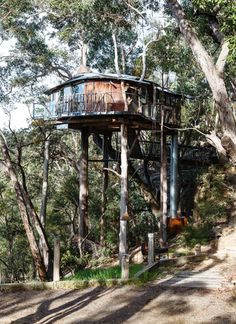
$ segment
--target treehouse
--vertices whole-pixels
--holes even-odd
[[[42,110],[40,106],[34,105],[34,118],[41,118],[58,127],[62,126],[81,131],[80,183],[80,238],[86,238],[88,231],[88,138],[91,133],[101,135],[102,140],[103,158],[104,165],[103,174],[106,184],[108,177],[108,165],[111,143],[111,136],[113,132],[120,132],[119,160],[121,167],[120,181],[121,185],[120,210],[120,236],[119,251],[120,257],[127,253],[127,244],[126,240],[127,222],[129,218],[128,205],[128,162],[135,150],[138,156],[141,151],[138,135],[141,130],[150,131],[159,137],[157,151],[159,152],[160,170],[161,219],[160,223],[163,240],[166,241],[165,233],[168,216],[173,219],[177,217],[177,180],[178,158],[178,134],[176,129],[180,126],[180,115],[182,96],[162,88],[155,83],[147,80],[142,80],[133,76],[95,73],[87,72],[79,75],[53,88],[49,89],[46,93],[49,99],[47,107]],[[170,154],[167,154],[167,135],[171,144]],[[168,195],[171,208],[167,209]],[[105,195],[104,187],[101,194]],[[170,172],[166,171],[169,167]],[[168,181],[168,172],[170,176]]]
[[[45,92],[49,97],[49,101],[47,106],[43,113],[43,118],[51,120],[58,124],[67,124],[69,128],[80,129],[84,127],[94,127],[98,130],[108,129],[115,130],[120,128],[120,124],[124,122],[128,124],[130,128],[137,129],[152,129],[155,122],[157,126],[161,124],[161,117],[165,126],[174,127],[180,125],[180,108],[182,100],[182,96],[162,88],[150,81],[145,80],[141,81],[137,77],[131,76],[119,76],[112,74],[88,73],[83,73]],[[36,116],[43,112],[35,104],[34,115]]]

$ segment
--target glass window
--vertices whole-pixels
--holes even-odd
[[[84,94],[84,83],[80,84],[79,84],[74,87],[74,93],[79,94]]]

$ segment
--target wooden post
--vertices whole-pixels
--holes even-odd
[[[121,279],[129,279],[129,256],[128,254],[124,254],[122,255],[121,266]]]
[[[80,222],[79,226],[80,248],[80,253],[82,253],[83,249],[83,241],[86,236],[88,232],[88,131],[82,128],[81,133],[81,146],[80,167],[80,183],[79,202]]]
[[[101,205],[101,209],[100,228],[100,243],[103,247],[104,243],[104,227],[105,219],[104,221],[105,215],[107,200],[106,192],[108,187],[108,169],[107,171],[108,165],[108,157],[107,142],[107,138],[104,134],[103,139],[103,158],[104,160],[103,165],[102,184],[102,188]]]
[[[167,188],[167,152],[166,139],[166,135],[164,131],[164,112],[162,109],[161,114],[161,157],[160,178],[160,199],[161,211],[160,222],[161,244],[166,245],[167,241],[167,233],[166,229],[167,225],[167,201],[168,197]]]
[[[58,238],[55,238],[54,241],[54,254],[53,271],[53,281],[60,281],[60,242]]]
[[[122,124],[121,127],[121,185],[120,208],[120,223],[119,246],[119,259],[121,263],[123,253],[124,254],[127,254],[127,231],[128,209],[128,129],[127,125]]]
[[[154,233],[148,233],[148,265],[150,265],[154,263],[155,256],[154,241]]]

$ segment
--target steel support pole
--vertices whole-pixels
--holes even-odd
[[[171,157],[170,176],[170,211],[169,215],[172,219],[177,217],[177,209],[178,205],[177,201],[178,197],[178,133],[176,133],[172,135],[171,142]]]
[[[164,113],[162,110],[161,121],[161,148],[160,146],[161,152],[161,156],[160,177],[160,205],[161,209],[160,222],[161,245],[165,245],[167,241],[167,218],[168,214],[167,209],[168,197],[167,170],[167,152],[166,139],[166,135],[164,131]]]

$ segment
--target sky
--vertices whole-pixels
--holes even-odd
[[[16,109],[12,110],[11,115],[11,127],[15,129],[24,128],[28,127],[27,119],[29,120],[30,116],[29,114],[28,107],[27,106],[20,103],[15,103]],[[15,43],[14,39],[12,39],[8,41],[4,41],[1,43],[0,52],[0,57],[9,55],[10,53],[11,47],[12,49]],[[9,115],[3,111],[5,110],[0,106],[0,129],[7,128],[8,128],[9,122]],[[3,64],[5,63],[0,63]]]
[[[17,104],[15,109],[10,112],[10,122],[11,128],[15,129],[26,128],[29,126],[30,120],[30,115],[28,109],[29,108],[25,105],[20,103],[18,104]],[[1,107],[0,109],[0,127],[1,129],[6,128],[8,128],[9,122],[9,114],[5,113],[3,109]]]

